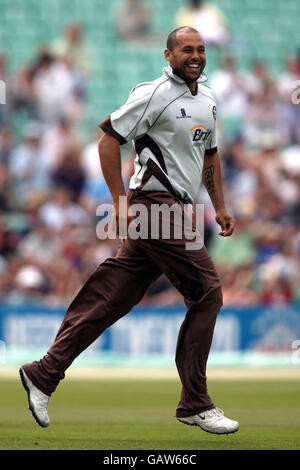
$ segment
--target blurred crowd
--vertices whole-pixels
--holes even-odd
[[[233,237],[226,239],[209,234],[208,247],[221,275],[224,292],[224,303],[282,303],[300,300],[300,107],[300,57],[296,55],[287,57],[281,74],[273,77],[266,63],[259,61],[254,61],[251,69],[246,72],[238,70],[233,57],[226,56],[221,67],[212,74],[211,86],[217,99],[220,130],[219,146],[222,160],[225,192],[228,207],[237,220],[237,226]],[[213,219],[213,213],[208,214],[208,227]],[[204,193],[202,199],[207,198]]]
[[[71,300],[84,281],[100,262],[116,253],[118,240],[99,240],[96,235],[96,208],[101,203],[110,201],[110,195],[101,172],[96,143],[101,135],[100,128],[88,139],[82,136],[77,125],[83,117],[86,107],[86,88],[93,66],[93,50],[86,41],[80,24],[71,24],[54,42],[41,46],[33,61],[22,66],[11,75],[6,54],[0,55],[0,79],[6,83],[6,105],[0,105],[0,299],[11,303],[42,302],[50,306],[65,304]],[[234,236],[225,239],[219,236],[212,206],[205,190],[201,189],[198,200],[205,203],[205,243],[221,276],[225,305],[300,301],[300,105],[296,87],[300,88],[300,58],[296,55],[287,57],[280,75],[272,75],[267,63],[255,60],[248,71],[239,70],[233,55],[227,54],[209,79],[209,83],[217,99],[219,147],[222,164],[227,207],[238,222]],[[162,275],[148,290],[143,301],[166,305],[182,303],[181,296]],[[17,113],[26,113],[26,121],[18,139],[15,135],[12,123]],[[123,166],[123,178],[127,186],[132,170],[131,146]],[[141,31],[145,31],[147,14],[140,14]],[[126,31],[119,29],[119,35],[126,37]],[[181,16],[192,12],[181,10]],[[130,1],[127,8],[137,2]]]

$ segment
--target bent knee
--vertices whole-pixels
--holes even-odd
[[[216,305],[220,309],[223,305],[223,294],[221,284],[218,288],[213,291],[212,291],[211,295],[213,296],[213,299]]]
[[[203,300],[207,303],[213,305],[215,310],[218,311],[220,310],[223,304],[223,294],[221,285],[220,285],[210,289],[206,294]]]
[[[223,296],[221,284],[217,286],[211,287],[206,291],[204,292],[201,290],[197,291],[196,289],[191,296],[191,294],[185,297],[185,299],[187,303],[194,304],[199,304],[199,305],[205,302],[213,305],[215,310],[218,311],[220,310],[223,304]]]

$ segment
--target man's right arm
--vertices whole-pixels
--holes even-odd
[[[127,102],[102,121],[99,126],[104,132],[104,136],[98,141],[98,148],[103,175],[111,193],[118,221],[119,211],[119,196],[127,196],[122,178],[120,145],[124,144],[132,140],[139,135],[144,135],[151,125],[156,116],[155,109],[153,109],[153,96],[154,94],[153,83],[142,84],[131,91]]]
[[[134,218],[128,214],[129,208],[127,202],[124,207],[120,200],[120,196],[126,197],[126,192],[122,177],[121,157],[120,148],[120,142],[114,137],[107,133],[105,133],[98,142],[98,148],[101,166],[104,177],[112,196],[116,219],[116,230],[118,235],[127,231],[129,224]]]
[[[122,177],[121,161],[120,144],[116,138],[106,132],[100,139],[98,143],[98,149],[102,171],[103,175],[111,193],[114,205],[118,204],[119,196],[126,196],[126,193]]]

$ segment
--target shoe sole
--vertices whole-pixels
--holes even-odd
[[[181,423],[189,426],[198,427],[202,430],[210,434],[222,435],[223,434],[232,434],[238,431],[239,429],[238,427],[236,430],[225,432],[215,432],[209,431],[203,428],[197,424],[195,423],[189,423],[182,421],[181,420],[177,418],[177,420]]]
[[[20,368],[19,371],[20,378],[23,386],[25,390],[27,393],[28,398],[29,410],[31,411],[32,415],[39,426],[43,427],[43,428],[48,426],[41,423],[38,418],[30,401],[30,390],[27,385],[26,382],[26,381],[22,368]]]

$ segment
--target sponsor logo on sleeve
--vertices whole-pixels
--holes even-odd
[[[216,119],[216,106],[214,105],[212,109],[212,113],[215,121]]]

